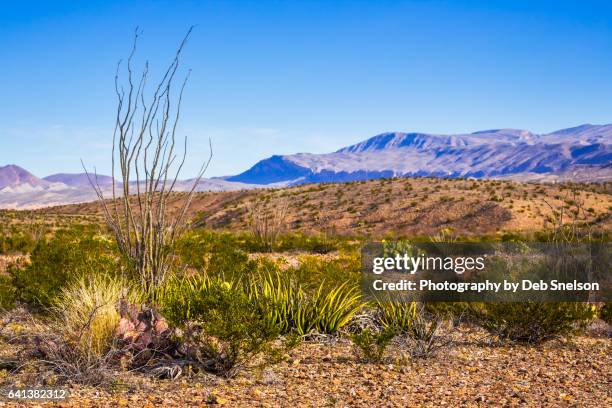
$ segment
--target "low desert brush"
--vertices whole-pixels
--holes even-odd
[[[612,302],[607,302],[600,309],[598,314],[599,318],[609,324],[612,324]]]
[[[494,335],[502,339],[528,343],[539,343],[556,337],[572,335],[585,328],[596,315],[596,307],[588,303],[572,302],[511,302],[509,303],[475,303],[470,305],[470,314],[477,323]]]
[[[393,329],[387,328],[379,332],[375,332],[369,329],[365,329],[359,333],[353,334],[351,339],[358,350],[361,358],[364,362],[373,363],[379,363],[383,361],[386,348],[397,334]]]
[[[188,357],[208,371],[220,375],[231,377],[240,370],[261,361],[265,364],[274,363],[280,354],[279,349],[272,343],[278,338],[279,332],[260,312],[257,302],[237,283],[224,281],[218,277],[199,276],[191,278],[174,278],[168,281],[158,297],[161,309],[165,317],[184,334],[178,340],[183,342]]]
[[[30,262],[24,267],[10,267],[9,272],[13,278],[13,283],[17,290],[19,300],[40,312],[48,310],[54,304],[54,299],[64,287],[71,285],[80,278],[96,274],[111,275],[120,269],[120,261],[114,244],[104,236],[94,235],[91,231],[81,228],[58,231],[51,239],[38,241],[30,256]]]

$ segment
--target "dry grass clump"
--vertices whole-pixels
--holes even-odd
[[[99,356],[107,352],[112,343],[114,331],[120,319],[117,306],[121,299],[126,299],[130,303],[137,303],[139,298],[135,290],[128,285],[124,280],[105,276],[96,276],[89,278],[82,278],[74,284],[62,290],[55,302],[53,309],[53,314],[62,329],[64,336],[74,342],[75,346]]]
[[[61,291],[53,306],[50,321],[46,323],[38,323],[32,339],[32,354],[45,366],[51,369],[59,382],[75,382],[93,385],[102,384],[109,380],[111,368],[119,354],[114,334],[115,328],[120,319],[117,307],[120,300],[138,301],[139,297],[135,291],[121,279],[104,276],[95,276],[88,278],[83,278]]]

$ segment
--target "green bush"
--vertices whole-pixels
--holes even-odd
[[[351,335],[351,339],[359,351],[362,360],[368,362],[379,363],[383,361],[386,348],[397,334],[394,330],[388,328],[378,332],[374,332],[368,329],[363,330],[359,333]]]
[[[482,303],[470,305],[470,313],[480,325],[491,333],[501,338],[519,342],[538,343],[560,336],[572,335],[585,327],[595,315],[595,309],[592,305],[585,303],[550,303],[530,302],[516,303]]]
[[[11,277],[4,274],[0,274],[0,310],[7,310],[13,308],[15,303],[16,297],[16,289],[14,286],[13,281]]]
[[[248,254],[240,249],[241,236],[227,233],[219,233],[211,231],[195,231],[187,234],[177,241],[175,253],[178,257],[179,266],[186,266],[198,269],[209,276],[219,276],[229,280],[240,280],[245,277],[254,274],[258,266],[258,262],[250,259]]]
[[[208,230],[198,229],[185,234],[177,243],[177,250],[182,253],[183,260],[190,265],[204,267],[204,259],[203,254],[208,253],[224,252],[228,249],[239,250],[249,253],[258,252],[268,252],[269,248],[262,244],[253,234],[241,232],[237,233],[223,232]],[[273,249],[283,252],[292,251],[305,251],[313,253],[322,254],[341,249],[349,249],[355,247],[354,243],[347,238],[330,237],[326,234],[310,235],[299,233],[287,233],[279,236]]]
[[[183,329],[186,334],[183,340],[195,348],[197,357],[208,371],[228,377],[234,376],[236,372],[250,364],[258,357],[262,357],[265,363],[273,362],[279,356],[279,350],[273,346],[273,341],[277,338],[279,333],[276,327],[269,325],[258,309],[258,305],[239,285],[216,278],[198,277],[198,278],[171,279],[158,297],[161,301],[160,307],[164,316],[175,326]],[[197,329],[193,327],[192,323],[196,325]]]
[[[606,322],[607,323],[612,325],[612,302],[606,302],[602,307],[599,312],[599,318]]]
[[[444,318],[450,319],[457,324],[461,321],[470,316],[468,312],[469,307],[469,303],[465,302],[428,302],[424,304],[424,306],[426,311],[432,315]]]
[[[290,234],[286,234],[279,237],[277,241],[277,250],[284,252],[294,250],[301,250],[321,254],[325,254],[339,249],[340,245],[337,239],[333,239],[326,234],[312,235],[308,235],[300,233],[294,233]]]
[[[298,258],[300,265],[286,272],[293,276],[299,284],[307,290],[316,290],[322,284],[328,288],[334,288],[348,281],[354,285],[358,285],[360,281],[361,261],[358,253],[341,254],[338,258],[327,260],[318,256],[308,255],[303,255]]]
[[[40,310],[51,306],[56,295],[67,285],[83,276],[99,274],[117,274],[120,270],[120,259],[115,250],[114,243],[107,238],[89,233],[79,229],[58,232],[52,239],[39,241],[32,252],[29,265],[22,267],[11,267],[9,271],[12,275],[15,286],[20,300]]]
[[[0,254],[14,253],[27,253],[31,252],[35,245],[35,242],[32,237],[22,232],[19,232],[0,236]]]

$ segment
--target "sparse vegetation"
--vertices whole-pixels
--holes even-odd
[[[39,241],[32,251],[29,262],[25,267],[13,266],[9,270],[19,300],[40,310],[48,309],[53,303],[54,299],[61,290],[82,277],[94,275],[116,275],[121,273],[119,256],[112,241],[102,235],[98,235],[83,228],[79,227],[68,230],[60,230],[51,239]]]
[[[231,378],[241,369],[250,364],[262,354],[264,364],[270,364],[278,351],[271,345],[279,333],[277,326],[273,325],[260,313],[259,304],[235,282],[224,281],[218,278],[199,278],[172,280],[162,289],[163,293],[159,298],[164,315],[177,327],[182,328],[184,335],[182,341],[190,345],[195,351],[191,356],[211,372]]]
[[[365,329],[359,333],[353,334],[351,338],[356,347],[360,351],[361,359],[366,362],[381,363],[384,359],[385,351],[395,336],[397,334],[391,329],[386,328],[378,332],[375,332],[369,329]]]
[[[300,338],[307,344],[325,339],[333,351],[345,343],[352,349],[350,359],[375,365],[391,363],[404,368],[406,359],[427,358],[436,363],[444,347],[460,347],[452,339],[465,337],[465,332],[477,331],[481,337],[534,344],[579,333],[596,313],[591,304],[503,304],[364,302],[358,290],[361,266],[360,247],[369,240],[378,238],[375,232],[385,230],[387,240],[438,242],[551,240],[551,231],[507,231],[496,234],[469,235],[458,222],[462,215],[438,215],[435,204],[474,212],[474,200],[488,197],[487,181],[410,180],[411,190],[407,192],[401,180],[385,180],[378,196],[371,200],[353,194],[356,188],[372,188],[372,181],[354,183],[340,195],[335,194],[343,185],[310,186],[263,192],[259,199],[273,207],[281,200],[287,201],[286,230],[278,230],[272,245],[263,243],[249,227],[247,203],[260,192],[249,192],[234,201],[232,193],[199,193],[194,200],[223,196],[224,210],[211,207],[196,217],[206,217],[206,223],[196,220],[190,229],[176,239],[168,265],[171,276],[157,291],[153,301],[134,299],[142,286],[98,218],[57,216],[42,236],[34,237],[24,232],[29,215],[15,213],[10,216],[11,227],[5,236],[32,237],[32,241],[8,240],[4,257],[15,264],[0,272],[0,307],[7,309],[24,304],[35,312],[36,332],[27,348],[45,359],[46,364],[39,364],[42,377],[88,384],[109,384],[116,372],[128,369],[159,377],[196,376],[200,370],[231,378],[246,369],[260,368],[295,358],[289,348]],[[168,350],[160,353],[148,349],[150,363],[142,363],[114,332],[119,318],[118,298],[129,296],[131,301],[151,306],[170,326]],[[548,226],[558,223],[562,209],[521,201],[523,183],[502,190],[513,194],[513,202],[487,203],[484,217],[502,216],[501,206],[513,205],[530,217],[548,217]],[[606,229],[601,203],[592,202],[581,214],[594,228]],[[424,235],[405,234],[406,214],[437,225]],[[363,218],[354,221],[355,235],[348,235],[343,226],[352,215],[349,207]],[[340,196],[344,213],[325,207],[324,199]],[[292,214],[298,203],[308,210],[297,224]],[[537,195],[551,197],[550,203],[562,203],[553,197],[554,186]],[[598,308],[597,317],[609,320],[608,305]],[[224,212],[223,228],[215,227],[220,211]],[[420,193],[424,182],[428,182],[431,196]],[[397,200],[397,193],[408,195],[408,199]],[[457,196],[459,190],[476,196]],[[566,208],[565,217],[575,216]]]
[[[595,317],[595,306],[588,304],[575,302],[571,303],[552,303],[522,302],[520,303],[485,303],[472,305],[470,309],[471,315],[480,325],[499,338],[528,343],[538,343],[558,337],[572,335],[584,329],[589,322]]]

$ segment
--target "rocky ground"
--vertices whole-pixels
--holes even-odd
[[[95,388],[75,385],[70,387],[71,396],[67,402],[57,404],[47,403],[18,403],[1,400],[0,407],[21,406],[103,407],[112,406],[141,407],[178,407],[220,405],[235,407],[313,406],[354,407],[388,406],[393,407],[448,406],[452,407],[503,406],[599,407],[612,406],[612,340],[608,328],[567,340],[552,341],[540,346],[527,346],[498,342],[483,338],[483,333],[468,327],[462,327],[451,345],[429,358],[401,358],[398,350],[392,349],[394,357],[382,365],[359,362],[356,351],[347,340],[305,343],[291,351],[284,362],[264,369],[245,372],[229,380],[205,374],[185,375],[173,381],[154,379],[143,374],[118,372],[109,387]],[[2,371],[2,386],[28,386],[28,374],[12,374]],[[15,352],[14,348],[4,342],[0,353],[3,357]]]

